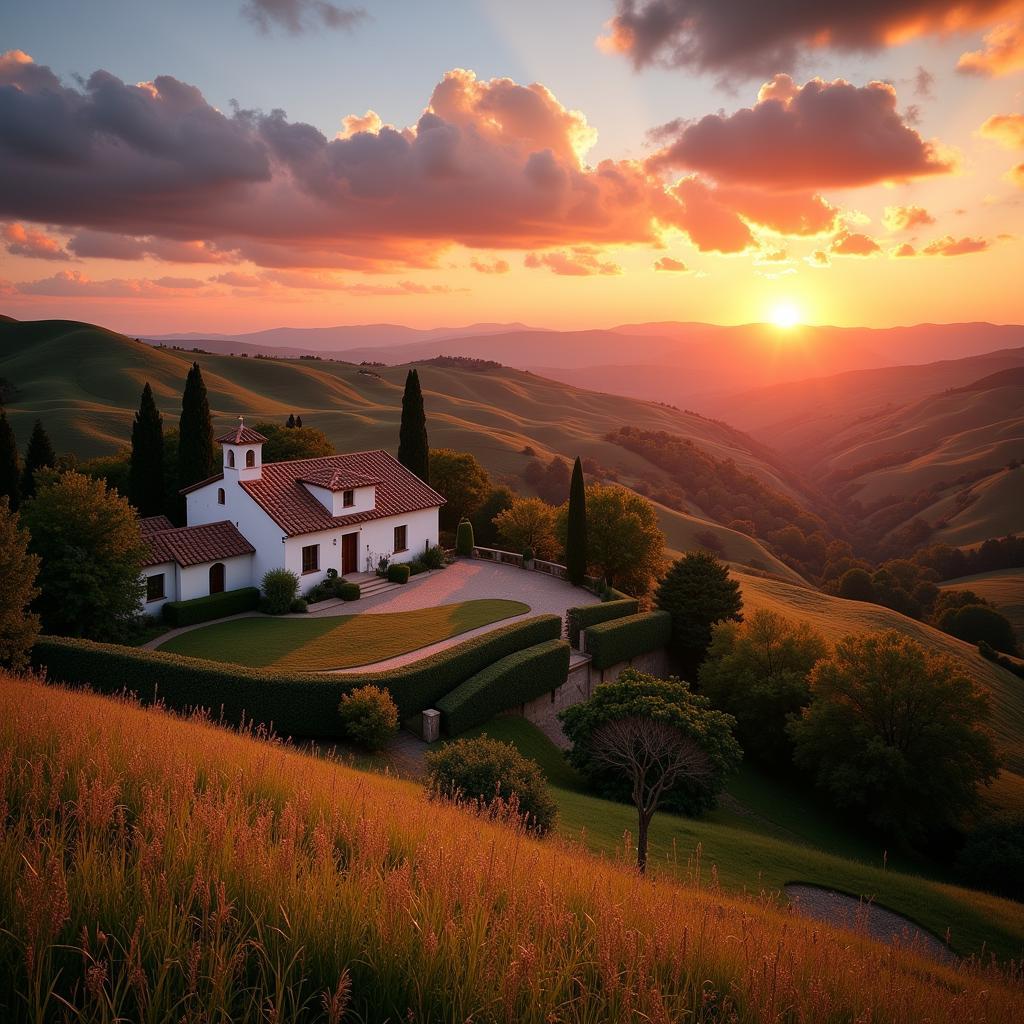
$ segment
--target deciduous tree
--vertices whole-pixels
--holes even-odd
[[[254,424],[254,429],[267,438],[262,450],[264,463],[272,463],[300,459],[323,457],[335,454],[335,447],[323,432],[313,427],[303,427],[296,425],[284,427],[276,423],[261,421]]]
[[[142,516],[158,515],[165,509],[164,446],[162,418],[156,406],[151,387],[147,381],[142,391],[139,408],[135,415],[132,429],[128,492],[130,501]]]
[[[29,551],[29,533],[19,525],[18,516],[11,510],[6,496],[0,496],[0,666],[19,672],[28,666],[30,652],[40,627],[39,616],[29,611],[29,604],[40,594],[35,585],[40,559]]]
[[[490,491],[490,482],[487,472],[470,453],[441,448],[430,451],[430,485],[447,499],[440,512],[441,524],[444,529],[453,530],[462,519],[470,517],[483,503]]]
[[[556,510],[539,498],[516,498],[509,508],[499,513],[493,520],[500,541],[509,550],[519,553],[530,547],[541,559],[551,559],[556,555],[558,545],[555,535]]]

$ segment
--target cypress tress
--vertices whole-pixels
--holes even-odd
[[[15,438],[13,431],[6,417],[6,413],[0,410],[0,496],[7,495],[11,511],[16,510],[19,504],[20,492],[20,474],[19,467],[20,461]]]
[[[41,421],[37,419],[35,423],[27,446],[21,484],[21,496],[23,500],[34,496],[36,491],[34,475],[41,468],[53,467],[56,463],[56,454]]]
[[[178,477],[179,488],[184,488],[212,476],[215,470],[212,423],[206,389],[198,363],[194,362],[188,374],[182,400],[182,411],[179,423],[179,444]],[[178,515],[184,516],[184,499],[182,499]]]
[[[575,461],[571,477],[567,520],[566,563],[569,581],[577,585],[582,584],[587,571],[587,540],[586,495],[581,461],[578,456]]]
[[[129,473],[129,499],[141,516],[153,516],[161,513],[164,508],[164,447],[161,415],[156,406],[151,387],[147,381],[141,394],[140,405],[133,422],[131,442],[131,457]]]
[[[402,403],[402,412],[398,453],[398,461],[426,483],[429,483],[429,448],[423,399],[417,369],[412,369],[408,372]]]

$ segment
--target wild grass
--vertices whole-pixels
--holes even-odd
[[[774,909],[769,903],[728,898],[713,887],[638,876],[623,867],[426,800],[414,784],[364,774],[263,741],[93,696],[3,678],[0,697],[0,1019],[39,1021],[522,1021],[883,1022],[1014,1021],[1024,1012],[1024,984],[1019,967],[972,961],[953,969]]]
[[[366,665],[408,653],[488,624],[529,612],[529,606],[521,602],[499,599],[481,599],[401,612],[366,613],[340,616],[277,618],[263,616],[234,619],[182,633],[160,645],[159,651],[254,667],[269,667],[297,671],[321,671]]]

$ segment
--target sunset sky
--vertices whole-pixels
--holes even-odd
[[[0,7],[0,310],[18,318],[82,318],[134,334],[379,322],[432,326],[487,320],[576,328],[666,319],[735,323],[775,319],[869,326],[973,320],[1024,322],[1024,0],[871,0],[862,3],[683,0],[444,1],[184,0],[34,0]]]

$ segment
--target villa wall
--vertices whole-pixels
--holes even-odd
[[[159,600],[147,602],[144,593],[140,609],[143,615],[154,616],[159,616],[164,605],[169,601],[177,600],[177,567],[175,563],[171,562],[144,567],[142,574],[144,580],[151,576],[163,574],[165,598]]]
[[[178,600],[188,600],[209,595],[209,573],[212,563],[203,563],[198,565],[180,568],[179,573],[179,593]],[[218,560],[225,565],[225,590],[232,590],[252,586],[252,564],[253,556],[246,554]]]

